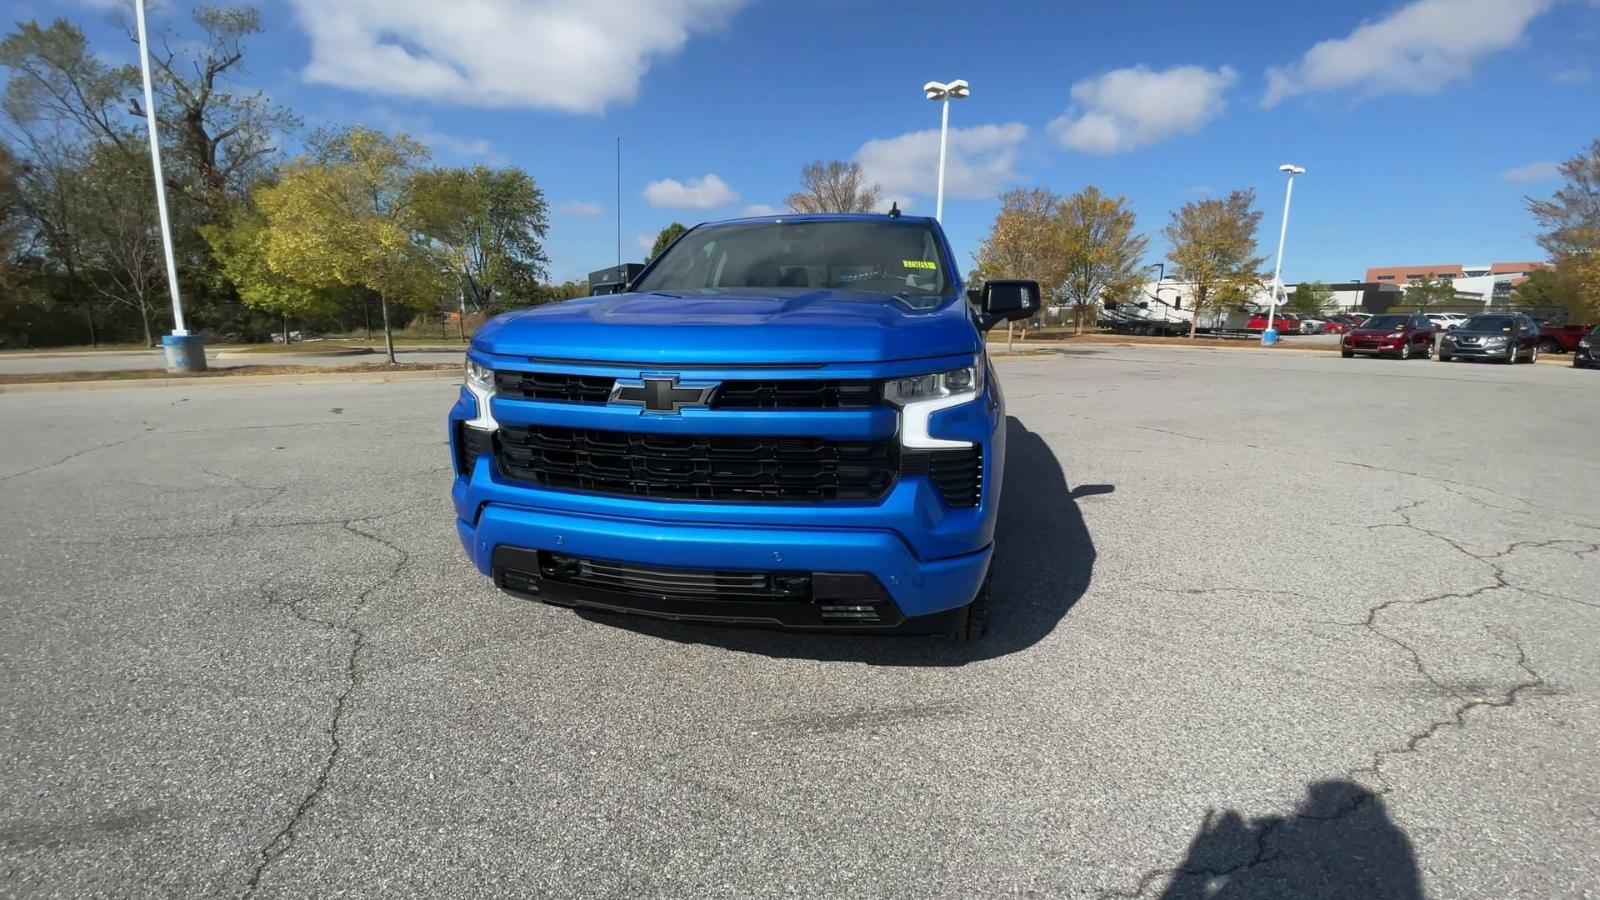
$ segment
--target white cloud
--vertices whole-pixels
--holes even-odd
[[[746,0],[461,0],[443,7],[435,0],[290,0],[310,41],[310,60],[303,74],[309,81],[368,92],[479,107],[531,107],[582,113],[599,113],[610,103],[634,100],[642,78],[656,60],[679,52],[693,34],[719,28]]]
[[[652,250],[657,236],[653,234],[640,233],[635,236],[635,242],[638,247],[647,253]]]
[[[485,139],[477,138],[464,138],[437,131],[422,131],[411,135],[416,139],[427,145],[434,150],[442,150],[448,155],[466,159],[480,159],[494,165],[501,165],[507,162],[507,157]]]
[[[1222,113],[1226,106],[1225,92],[1237,82],[1236,73],[1226,65],[1214,71],[1190,64],[1156,72],[1144,66],[1119,69],[1073,84],[1071,91],[1074,107],[1050,123],[1050,131],[1063,146],[1093,154],[1110,154],[1130,151],[1179,134],[1192,133]]]
[[[1262,103],[1269,107],[1289,97],[1322,91],[1353,89],[1369,96],[1390,93],[1431,94],[1460,79],[1467,78],[1484,59],[1518,43],[1530,21],[1550,8],[1557,0],[1415,0],[1380,20],[1364,22],[1347,36],[1319,42],[1293,64],[1267,70],[1268,88]]]
[[[1557,71],[1551,77],[1551,81],[1558,85],[1568,86],[1585,84],[1592,80],[1592,74],[1590,70],[1580,66]]]
[[[1189,188],[1190,193],[1201,196],[1205,196],[1214,193],[1214,190],[1211,186],[1203,184],[1196,184]]]
[[[1506,171],[1501,174],[1502,179],[1514,183],[1528,183],[1554,180],[1560,176],[1561,172],[1558,162],[1542,160],[1532,162]]]
[[[1029,132],[1020,122],[950,129],[948,136],[945,191],[949,197],[990,198],[1018,180],[1016,165],[1019,148]],[[932,195],[936,192],[939,148],[939,129],[929,129],[866,142],[856,153],[854,159],[861,164],[868,183],[877,183],[883,192],[885,208],[890,200],[900,200],[904,210],[906,195]]]
[[[600,204],[584,201],[569,201],[558,206],[558,212],[583,217],[597,217],[605,213],[605,208]]]
[[[642,194],[653,207],[671,208],[706,209],[734,202],[739,199],[738,194],[717,175],[708,174],[699,178],[691,178],[686,183],[671,178],[650,182]]]
[[[777,215],[786,211],[782,209],[768,204],[752,204],[741,210],[740,216],[751,217]]]

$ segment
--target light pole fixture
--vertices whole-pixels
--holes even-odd
[[[139,47],[145,114],[147,123],[160,229],[162,237],[165,264],[174,317],[173,332],[163,338],[166,367],[169,372],[201,371],[205,369],[205,358],[201,335],[190,335],[186,328],[183,314],[166,201],[151,72],[148,55],[144,0],[135,0],[136,28]]]
[[[1270,287],[1271,294],[1267,327],[1262,336],[1262,344],[1274,344],[1278,336],[1275,327],[1275,314],[1281,288],[1281,274],[1294,177],[1306,173],[1304,168],[1291,164],[1284,164],[1279,167],[1280,171],[1288,175],[1284,210],[1280,230],[1280,236],[1273,278]]]
[[[950,100],[966,98],[970,93],[970,87],[967,81],[959,79],[948,83],[931,81],[926,83],[923,88],[927,100],[942,102],[942,112],[935,220],[942,220],[942,208],[944,188],[947,138]]]

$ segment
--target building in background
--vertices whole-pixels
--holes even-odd
[[[1525,261],[1521,262],[1499,262],[1475,265],[1452,264],[1373,267],[1367,269],[1364,281],[1379,283],[1385,282],[1402,285],[1432,277],[1445,279],[1480,278],[1487,276],[1525,277],[1528,273],[1546,268],[1546,263]]]
[[[1451,264],[1392,266],[1367,268],[1365,282],[1393,285],[1403,290],[1408,284],[1430,278],[1438,278],[1452,282],[1456,290],[1456,300],[1448,306],[1453,310],[1467,312],[1509,304],[1513,288],[1527,278],[1529,273],[1547,268],[1545,263],[1533,261],[1517,261],[1483,264]]]

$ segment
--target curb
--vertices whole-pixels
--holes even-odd
[[[202,388],[221,388],[260,385],[352,383],[379,383],[436,380],[461,380],[460,372],[452,370],[371,372],[342,372],[270,375],[231,376],[54,382],[0,385],[0,394],[166,388],[171,387]]]

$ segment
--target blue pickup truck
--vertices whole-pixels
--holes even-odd
[[[1041,297],[1034,281],[988,281],[979,292],[965,293],[946,239],[936,220],[891,215],[794,215],[705,224],[688,231],[647,266],[623,292],[516,311],[488,321],[471,340],[463,388],[449,415],[458,532],[470,560],[505,592],[550,603],[691,620],[840,632],[912,631],[976,640],[986,627],[989,573],[1004,460],[1005,416],[1001,389],[986,354],[983,333],[997,322],[1033,315]]]

